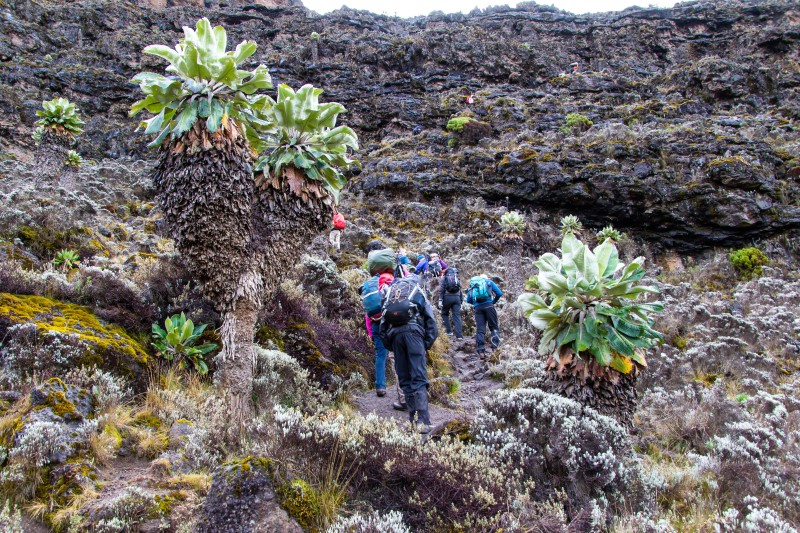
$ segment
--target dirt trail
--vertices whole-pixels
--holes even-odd
[[[435,426],[443,425],[453,420],[471,418],[480,406],[481,399],[492,391],[502,388],[502,384],[489,378],[486,372],[486,364],[481,362],[475,353],[474,340],[469,338],[460,341],[453,339],[446,355],[454,369],[453,377],[458,378],[461,384],[458,400],[449,407],[431,403],[430,408],[431,423]],[[377,397],[374,390],[367,391],[353,398],[357,411],[363,415],[373,413],[385,418],[393,418],[399,421],[408,421],[408,412],[394,410],[391,404],[397,400],[397,387],[391,386],[387,391],[387,395],[382,398]],[[394,364],[389,360],[386,365]]]

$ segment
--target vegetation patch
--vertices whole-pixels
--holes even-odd
[[[104,323],[86,307],[62,302],[40,296],[0,293],[0,319],[8,321],[12,324],[35,323],[40,332],[54,332],[67,335],[74,335],[95,348],[97,354],[102,355],[112,352],[130,357],[134,362],[145,363],[150,359],[141,344],[132,338],[119,326]]]

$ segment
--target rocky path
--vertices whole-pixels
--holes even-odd
[[[430,409],[431,423],[435,426],[442,426],[453,420],[471,418],[480,406],[481,399],[489,393],[502,387],[501,383],[489,378],[486,371],[486,364],[481,362],[475,353],[473,338],[466,338],[461,341],[453,340],[446,355],[454,368],[453,377],[458,378],[461,384],[457,400],[446,406],[431,402]],[[357,411],[363,415],[373,413],[385,418],[393,418],[401,422],[409,420],[407,412],[394,410],[391,404],[398,400],[398,389],[392,385],[387,391],[387,395],[382,398],[377,397],[374,390],[367,391],[353,398]],[[387,365],[393,364],[390,353],[390,360]]]

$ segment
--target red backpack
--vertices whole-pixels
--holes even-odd
[[[335,213],[333,217],[333,222],[334,228],[338,230],[342,230],[345,229],[346,224],[344,216],[340,213]]]

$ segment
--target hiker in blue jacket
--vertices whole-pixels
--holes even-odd
[[[496,310],[494,306],[503,294],[497,285],[484,274],[470,279],[470,284],[467,294],[467,303],[472,304],[477,328],[475,340],[477,354],[482,360],[486,360],[485,343],[485,336],[487,324],[490,332],[490,340],[493,350],[497,348],[500,343],[499,324]]]
[[[416,267],[414,273],[419,276],[424,277],[427,271],[428,267],[428,261],[425,255],[419,254],[417,258],[417,262]]]

